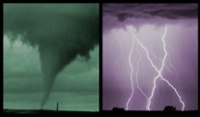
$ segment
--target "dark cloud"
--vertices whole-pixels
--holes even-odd
[[[88,60],[90,57],[89,52],[94,49],[97,44],[98,46],[99,26],[98,4],[4,4],[3,13],[3,28],[4,34],[8,35],[12,41],[16,40],[18,35],[22,35],[20,39],[25,43],[30,45],[33,47],[38,46],[40,56],[41,64],[41,70],[43,74],[44,88],[45,93],[43,98],[42,105],[45,103],[50,93],[52,86],[57,75],[79,55],[86,58]]]
[[[14,93],[19,94],[26,93],[41,92],[42,90],[42,86],[41,79],[42,75],[40,71],[39,65],[39,61],[37,49],[33,49],[25,45],[16,45],[19,41],[14,42],[12,49],[11,47],[8,43],[7,45],[6,43],[8,39],[4,37],[4,94],[10,93]],[[95,71],[98,70],[97,64],[98,66],[98,55],[99,47],[97,46],[94,50],[90,52],[91,59],[90,59],[86,62],[82,60],[84,58],[79,57],[71,64],[59,75],[55,85],[54,86],[53,92],[91,92],[96,93],[99,91],[97,90],[98,84],[98,77],[97,79],[98,73]]]
[[[125,29],[127,25],[132,25],[137,29],[138,29],[143,25],[148,24],[152,25],[156,25],[157,27],[168,24],[179,24],[184,23],[184,26],[189,27],[191,27],[192,22],[196,22],[198,14],[198,4],[194,3],[177,3],[169,4],[171,3],[162,4],[138,3],[126,3],[122,4],[116,3],[112,3],[114,4],[103,4],[103,32],[105,33],[109,33],[111,29],[116,28],[123,28]]]
[[[147,13],[153,16],[160,16],[165,18],[174,19],[189,18],[197,18],[197,15],[198,9],[193,9],[183,10],[185,9],[177,10],[174,9],[168,10],[167,11],[162,9],[162,10],[151,11],[147,12],[149,11],[144,12]]]
[[[118,17],[119,21],[124,21],[126,18],[133,17],[133,14],[129,13],[120,13],[116,15]]]
[[[186,19],[197,18],[198,14],[198,5],[196,4],[192,4],[184,3],[186,4],[180,3],[182,4],[104,4],[103,7],[103,15],[106,16],[112,16],[117,17],[119,21],[124,21],[129,18],[141,18],[148,19],[155,18],[155,16],[158,17],[170,19],[182,19],[182,18]]]

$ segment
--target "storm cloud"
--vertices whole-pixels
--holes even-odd
[[[3,69],[4,73],[3,84],[4,108],[17,109],[39,109],[42,95],[42,83],[42,76],[39,55],[37,48],[33,48],[23,43],[19,40],[17,40],[11,45],[9,40],[5,35],[4,40],[4,49],[3,53],[4,61]],[[61,106],[60,109],[67,110],[71,109],[74,110],[80,110],[80,111],[84,110],[89,111],[94,110],[98,111],[98,80],[99,82],[98,75],[98,56],[99,48],[100,47],[96,46],[93,51],[90,51],[90,59],[85,63],[84,58],[78,57],[66,67],[58,74],[57,78],[54,83],[51,93],[51,95],[48,100],[43,109],[55,109],[56,102],[59,102]],[[79,106],[84,106],[84,109]]]
[[[191,4],[185,3],[172,3],[174,4],[166,3],[160,4],[146,3],[148,4],[141,3],[137,3],[133,4],[129,3],[116,4],[112,4],[106,3],[108,4],[103,4],[103,19],[104,30],[120,27],[123,27],[124,25],[131,24],[135,25],[137,28],[140,25],[151,23],[159,25],[170,21],[172,23],[177,23],[177,20],[185,20],[189,20],[196,19],[198,16],[198,4],[192,3]],[[155,22],[155,19],[159,19],[159,21]]]
[[[44,87],[44,95],[42,103],[42,107],[45,104],[48,98],[53,84],[55,79],[59,72],[63,70],[65,66],[69,65],[78,56],[85,57],[87,61],[90,57],[89,51],[94,49],[97,44],[98,46],[99,21],[98,4],[4,4],[3,13],[3,29],[4,33],[8,36],[11,42],[16,40],[18,38],[24,43],[32,46],[33,47],[38,47],[39,53],[40,55],[41,67],[43,75]]]
[[[167,3],[163,4],[137,3],[119,3],[107,4],[103,4],[103,110],[110,110],[114,107],[122,107],[128,110],[140,111],[143,110],[162,110],[167,105],[173,105],[179,110],[198,110],[198,66],[198,3],[172,3],[174,4]],[[185,104],[185,108],[180,102],[178,97],[174,92],[171,87],[161,80],[156,81],[155,85],[153,84],[157,73],[155,68],[159,69],[163,65],[164,55],[166,55],[166,61],[164,61],[164,69],[161,71],[164,78],[168,80],[177,90],[180,94],[182,99]],[[149,103],[150,96],[152,96],[151,105],[147,105],[151,103]],[[157,87],[153,91],[153,86]]]

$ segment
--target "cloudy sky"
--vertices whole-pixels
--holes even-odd
[[[7,36],[4,36],[4,81],[4,108],[27,109],[39,109],[41,101],[42,95],[42,75],[40,65],[39,54],[37,48],[33,48],[24,44],[19,40],[15,41],[12,45],[8,40]],[[79,57],[61,72],[58,76],[56,80],[50,97],[47,103],[44,108],[47,109],[56,109],[56,103],[59,102],[60,109],[65,110],[71,110],[94,111],[98,111],[98,102],[99,98],[98,95],[99,87],[98,83],[99,79],[98,70],[99,72],[98,63],[99,48],[98,46],[92,51],[90,51],[91,59],[86,62],[83,58]]]
[[[60,104],[60,109],[67,110],[98,111],[98,80],[99,82],[98,73],[98,61],[99,53],[98,55],[99,29],[99,14],[98,4],[93,3],[83,4],[79,3],[53,4],[22,4],[24,3],[18,4],[13,3],[11,4],[4,4],[3,9],[4,21],[3,25],[4,41],[4,108],[32,108],[36,109],[40,108],[49,109],[54,109],[57,102]]]
[[[122,107],[128,110],[147,110],[148,101],[152,94],[151,104],[149,106],[151,110],[163,110],[165,106],[170,105],[175,106],[177,110],[198,110],[198,29],[198,4],[142,4],[129,4],[127,3],[119,4],[103,4],[103,109],[110,110],[114,107]],[[181,103],[180,99],[173,89],[165,81],[158,79],[156,82],[156,87],[153,93],[153,83],[154,79],[157,75],[155,68],[160,69],[162,64],[162,60],[165,54],[164,48],[163,37],[166,47],[167,55],[162,73],[163,77],[168,80],[170,84],[176,88],[184,104]],[[154,67],[152,65],[147,56],[147,52],[148,52]],[[142,47],[138,42],[138,41],[144,45]],[[146,53],[143,47],[147,49]],[[166,31],[166,35],[164,35]]]
[[[184,20],[188,20],[197,19],[198,9],[198,4],[189,4],[185,3],[173,4],[164,4],[166,3],[160,4],[156,4],[150,3],[146,4],[142,3],[138,3],[130,4],[132,3],[110,4],[108,3],[103,5],[103,25],[104,31],[110,30],[110,29],[119,27],[123,27],[128,24],[132,24],[133,26],[137,28],[142,25],[149,24],[153,24],[160,25],[169,23],[174,24],[183,22],[185,24],[188,22]],[[194,25],[193,23],[189,23],[188,25]]]

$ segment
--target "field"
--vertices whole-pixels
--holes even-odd
[[[17,110],[13,109],[4,109],[4,115],[57,115],[55,116],[60,115],[75,116],[81,115],[82,116],[86,116],[84,115],[89,116],[95,116],[99,113],[97,112],[81,111],[61,111],[45,110],[21,110],[15,109]]]

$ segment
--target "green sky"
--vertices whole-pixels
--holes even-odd
[[[39,109],[42,96],[42,74],[41,72],[39,54],[37,48],[33,48],[24,44],[18,39],[11,45],[7,36],[4,36],[4,54],[3,52],[4,60],[4,81],[3,79],[4,85],[4,108],[27,109]],[[99,79],[99,69],[98,65],[99,57],[99,48],[97,45],[94,50],[90,52],[91,58],[87,61],[80,57],[76,57],[75,61],[68,65],[57,77],[53,87],[52,92],[47,103],[44,108],[47,109],[56,109],[56,102],[59,102],[59,106],[61,110],[70,110],[93,111],[98,111],[99,93],[99,87],[98,83]]]
[[[99,79],[98,74],[99,69],[98,65],[99,61],[99,49],[98,45],[99,41],[99,7],[98,3],[84,4],[71,3],[55,4],[48,3],[44,4],[25,4],[21,3],[17,4],[13,3],[5,3],[3,6],[3,30],[4,36],[3,40],[4,44],[4,54],[3,52],[4,60],[4,108],[39,109],[45,104],[44,109],[56,109],[56,103],[59,102],[60,110],[93,111],[98,111],[99,95],[99,87],[98,83]],[[50,97],[48,97],[52,84],[53,85]],[[42,100],[43,91],[45,93]]]

